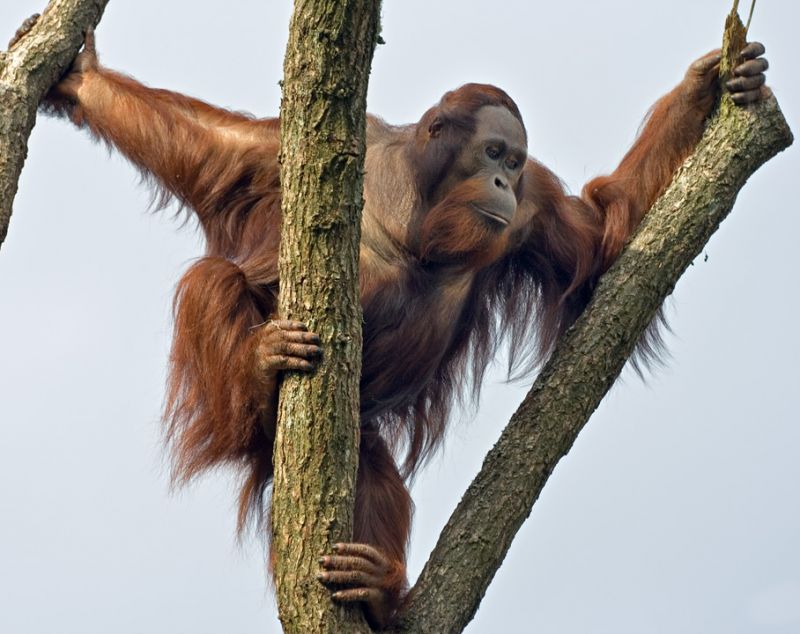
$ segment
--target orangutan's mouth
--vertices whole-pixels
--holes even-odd
[[[481,214],[489,218],[494,221],[506,226],[510,225],[510,219],[495,212],[490,211],[484,208],[474,204],[473,203],[472,207]]]

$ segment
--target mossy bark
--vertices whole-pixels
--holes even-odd
[[[358,267],[365,147],[366,95],[370,64],[378,36],[380,8],[379,0],[296,0],[284,68],[283,98],[281,107],[283,223],[279,264],[281,281],[280,316],[306,322],[321,338],[325,357],[319,369],[311,376],[286,372],[281,389],[274,463],[275,471],[272,510],[272,542],[280,618],[286,632],[307,634],[369,631],[358,609],[340,607],[331,602],[330,593],[315,579],[320,569],[318,559],[337,542],[351,540],[353,499],[358,459],[359,425],[359,384],[361,364],[361,314]]]
[[[84,32],[99,22],[108,0],[52,0],[30,32],[8,51],[0,54],[0,246],[6,237],[19,178],[27,155],[27,143],[35,122],[37,108],[41,99],[68,67],[82,45]]]
[[[618,375],[662,302],[729,212],[741,187],[756,169],[792,143],[792,135],[774,97],[747,108],[735,107],[725,95],[722,106],[709,124],[701,142],[674,177],[673,182],[648,213],[630,244],[600,283],[590,305],[571,330],[563,338],[452,515],[415,586],[404,620],[396,627],[398,632],[460,632],[473,617],[489,584],[558,461],[569,451],[577,436]]]

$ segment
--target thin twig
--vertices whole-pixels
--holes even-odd
[[[749,31],[753,15],[755,4],[756,4],[756,0],[752,0],[751,5],[751,6],[748,18],[745,28],[745,32],[749,34]]]

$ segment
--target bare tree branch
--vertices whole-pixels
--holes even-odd
[[[346,609],[331,602],[330,592],[317,581],[320,555],[331,552],[334,543],[351,541],[354,491],[358,464],[359,420],[359,386],[361,370],[361,311],[358,269],[364,167],[367,83],[379,27],[380,0],[296,0],[284,68],[284,89],[281,110],[281,173],[283,214],[280,257],[280,316],[303,321],[320,336],[326,357],[313,377],[288,372],[283,382],[274,459],[275,474],[272,512],[274,565],[280,615],[285,631],[301,634],[369,631],[359,609]]]
[[[5,53],[0,53],[0,247],[6,236],[19,179],[27,154],[27,142],[35,122],[36,112],[40,100],[68,67],[80,48],[85,31],[99,22],[108,0],[52,0],[30,31]]]
[[[487,588],[555,466],[567,452],[621,370],[662,302],[729,212],[746,180],[764,163],[792,143],[792,134],[773,96],[750,108],[733,107],[726,95],[719,113],[710,123],[700,143],[675,176],[673,182],[648,213],[633,240],[601,281],[589,307],[560,343],[452,515],[417,582],[398,632],[460,632],[472,619]]]

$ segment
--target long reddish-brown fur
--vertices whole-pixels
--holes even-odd
[[[476,111],[485,106],[502,106],[522,122],[517,106],[501,89],[472,83],[447,94],[413,126],[392,127],[376,118],[369,118],[361,270],[364,334],[361,465],[358,476],[354,539],[375,545],[397,564],[386,585],[396,602],[405,582],[404,561],[413,507],[404,481],[441,442],[452,403],[468,382],[477,386],[504,336],[510,341],[513,368],[528,370],[544,355],[585,306],[597,280],[618,255],[630,233],[698,139],[710,104],[690,99],[680,86],[656,104],[636,143],[613,174],[589,181],[579,198],[568,194],[559,180],[544,166],[530,158],[515,192],[519,207],[509,229],[499,235],[466,208],[481,192],[467,179],[439,200],[432,199],[455,156],[474,132]],[[255,360],[258,327],[276,314],[277,256],[280,235],[279,128],[277,119],[255,120],[174,93],[147,88],[127,77],[99,68],[84,72],[76,104],[50,104],[118,149],[180,203],[194,210],[207,240],[207,252],[179,281],[175,302],[175,329],[167,403],[168,434],[174,448],[177,477],[185,480],[215,465],[231,464],[243,468],[240,523],[251,511],[262,512],[262,494],[272,478],[273,399]],[[399,467],[394,454],[402,449],[406,454]]]

